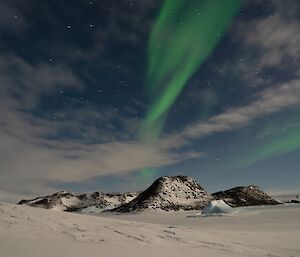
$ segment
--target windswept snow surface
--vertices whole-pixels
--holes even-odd
[[[82,215],[73,213],[59,212],[26,206],[0,203],[0,257],[80,257],[85,256],[94,257],[110,257],[114,256],[121,257],[150,257],[155,256],[164,257],[175,256],[237,257],[245,256],[250,257],[300,257],[300,205],[252,208],[240,214],[233,216],[203,218],[205,217],[188,218],[188,214],[194,214],[198,212],[167,212],[157,213],[145,212],[134,215],[114,215],[107,213],[100,216]]]

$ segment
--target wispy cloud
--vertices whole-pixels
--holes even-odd
[[[259,68],[268,67],[278,67],[279,64],[283,68],[292,64],[300,53],[300,45],[299,47],[300,36],[298,30],[300,24],[299,19],[285,18],[279,10],[274,16],[269,16],[262,19],[255,20],[246,24],[241,24],[239,28],[245,32],[239,35],[245,45],[256,45],[261,47],[260,61],[256,64]]]
[[[218,115],[212,117],[206,121],[194,124],[188,126],[182,131],[181,136],[189,138],[198,138],[210,135],[217,132],[222,132],[238,128],[248,124],[256,119],[282,110],[290,107],[300,105],[300,79],[297,79],[280,86],[266,89],[257,95],[255,100],[252,101],[244,106],[240,107],[232,108]]]
[[[279,72],[284,71],[290,76],[295,76],[299,69],[299,60],[297,57],[300,53],[300,36],[298,32],[300,24],[297,12],[298,8],[298,1],[271,1],[267,6],[272,9],[272,14],[245,20],[240,20],[233,26],[231,36],[234,42],[239,42],[241,46],[241,51],[246,53],[232,63],[227,63],[227,67],[235,67],[235,71],[244,79],[245,85],[251,84],[265,88],[270,85],[273,86],[272,78],[265,75],[266,71],[273,69]],[[251,0],[248,4],[251,5]]]
[[[119,112],[113,108],[104,110],[92,105],[81,105],[59,111],[54,116],[40,115],[38,110],[43,98],[61,90],[68,89],[79,91],[83,89],[84,85],[68,66],[47,64],[43,63],[33,65],[21,58],[14,55],[3,55],[0,59],[0,81],[1,85],[0,104],[1,109],[0,134],[0,169],[1,173],[0,182],[2,193],[2,199],[11,193],[15,195],[23,194],[28,195],[36,193],[46,193],[52,190],[57,190],[52,185],[59,183],[86,181],[99,176],[110,175],[123,176],[131,172],[147,167],[153,167],[173,164],[189,158],[193,158],[198,154],[194,152],[177,153],[169,151],[169,147],[145,146],[136,137],[140,120],[121,116]]]

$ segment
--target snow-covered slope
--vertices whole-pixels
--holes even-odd
[[[258,205],[276,205],[281,204],[280,202],[276,200],[269,196],[261,190],[258,186],[252,185],[251,186],[237,187],[224,191],[220,191],[212,194],[215,199],[218,200],[224,200],[225,203],[233,207],[253,206]]]
[[[300,256],[300,206],[296,205],[290,206],[260,207],[258,212],[236,216],[204,218],[200,216],[188,219],[185,212],[165,212],[155,213],[147,212],[142,215],[113,215],[106,213],[107,217],[97,217],[89,215],[77,215],[72,213],[48,211],[40,208],[33,208],[26,206],[0,203],[0,257],[80,257],[84,256],[93,257],[133,257],[138,256],[157,257],[180,257],[184,256],[193,257],[205,256],[210,257],[237,257],[246,256],[265,257],[269,256],[280,257],[292,257]]]
[[[147,189],[143,192],[137,197],[128,203],[116,208],[111,210],[117,212],[131,212],[144,210],[148,209],[155,210],[198,210],[203,208],[206,204],[212,198],[193,178],[186,176],[165,176],[158,179]]]
[[[86,213],[89,212],[97,212],[97,210],[101,211],[104,209],[111,209],[126,203],[130,201],[136,197],[139,193],[138,192],[122,193],[101,193],[97,192],[85,194],[74,194],[63,191],[61,191],[54,194],[36,198],[31,200],[23,200],[18,203],[20,204],[24,204],[35,207],[39,207],[43,208],[64,211],[77,211]]]

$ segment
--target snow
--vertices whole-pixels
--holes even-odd
[[[96,213],[100,213],[104,210],[106,209],[104,208],[98,208],[95,206],[88,206],[88,207],[81,209],[78,211],[77,212],[77,213],[88,214]]]
[[[64,197],[62,197],[61,200],[62,204],[63,204],[68,207],[72,207],[80,205],[82,202],[81,200],[74,196],[72,197],[68,197],[70,198]]]
[[[33,204],[43,199],[42,197],[39,197],[30,201],[28,202],[31,204]]]
[[[228,205],[222,200],[214,200],[210,202],[209,202],[204,208],[201,213],[201,215],[209,216],[214,215],[220,215],[229,214],[233,212],[233,208]]]
[[[104,195],[104,200],[106,200],[109,204],[109,208],[112,208],[118,206],[122,204],[127,203],[134,199],[138,196],[139,193],[137,192],[133,192],[131,193],[127,193],[112,195]]]
[[[27,205],[49,209],[60,211],[71,211],[69,210],[80,212],[80,209],[83,209],[83,213],[84,212],[89,212],[89,209],[85,210],[85,208],[93,206],[96,212],[100,210],[116,208],[115,207],[128,202],[134,199],[140,192],[117,193],[113,193],[109,194],[96,192],[92,193],[82,194],[77,194],[69,193],[65,191],[61,191],[50,195],[40,197],[30,200],[22,200],[21,203]]]
[[[145,212],[138,214],[116,215],[109,213],[102,214],[95,216],[63,212],[55,212],[39,208],[35,208],[24,205],[16,205],[0,203],[0,256],[9,257],[61,257],[80,257],[84,256],[95,257],[106,257],[114,256],[123,257],[146,256],[175,257],[179,256],[238,257],[242,256],[263,257],[271,256],[276,257],[295,257],[300,256],[300,205],[251,208],[241,208],[243,211],[235,215],[225,217],[221,216],[206,218],[200,216],[196,218],[188,218],[189,214],[194,214],[198,212],[169,212],[155,213]]]
[[[52,210],[57,211],[65,211],[66,210],[66,206],[65,206],[62,204],[58,204],[54,206],[50,209]]]

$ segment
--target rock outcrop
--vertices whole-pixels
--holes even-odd
[[[134,199],[126,204],[109,211],[120,212],[133,212],[145,210],[162,210],[167,211],[172,210],[176,211],[181,210],[199,210],[203,208],[213,197],[203,189],[193,178],[186,176],[165,176],[158,179],[147,189]]]
[[[213,198],[217,200],[224,200],[225,203],[233,207],[255,206],[258,205],[276,205],[281,204],[280,202],[276,200],[269,196],[261,190],[258,186],[252,185],[250,186],[243,186],[237,187],[224,191],[220,191],[212,194]]]

